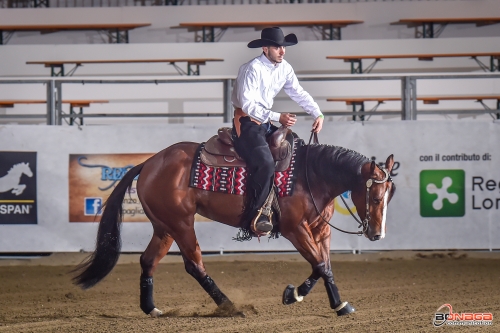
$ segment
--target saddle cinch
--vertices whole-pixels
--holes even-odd
[[[206,143],[200,154],[201,162],[208,166],[227,167],[245,167],[246,164],[242,157],[239,156],[234,147],[231,133],[232,129],[227,127],[223,127],[218,130],[218,134],[210,138]],[[294,142],[294,136],[292,131],[288,128],[282,126],[267,138],[271,153],[276,164],[276,171],[284,171],[289,167],[292,155]]]

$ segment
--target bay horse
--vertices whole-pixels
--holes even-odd
[[[137,182],[137,193],[144,210],[152,224],[154,232],[151,241],[140,258],[142,272],[140,278],[140,308],[147,314],[153,317],[161,316],[162,312],[153,304],[153,275],[160,260],[166,255],[175,240],[180,250],[187,273],[193,276],[221,309],[235,309],[234,305],[207,274],[202,259],[202,254],[195,234],[194,223],[195,213],[233,227],[240,227],[240,217],[244,201],[243,196],[208,191],[189,187],[190,172],[199,143],[180,142],[161,151],[146,161],[130,169],[114,189],[107,200],[99,225],[95,251],[74,270],[79,273],[72,280],[84,289],[92,287],[109,274],[117,262],[121,249],[120,228],[122,217],[122,202],[134,179],[139,175]],[[393,154],[388,157],[383,168],[359,153],[340,147],[316,144],[297,147],[295,167],[296,180],[293,195],[278,199],[281,212],[279,231],[311,265],[312,273],[298,288],[288,284],[283,294],[283,305],[299,302],[308,294],[319,279],[323,278],[331,308],[340,316],[356,311],[348,302],[342,302],[332,274],[330,258],[330,246],[331,230],[328,222],[334,213],[334,198],[347,191],[351,191],[351,198],[363,223],[363,235],[373,242],[385,237],[387,206],[396,189],[390,175],[394,163]]]

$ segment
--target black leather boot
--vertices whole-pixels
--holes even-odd
[[[263,215],[265,214],[260,213],[255,223],[255,229],[260,231],[263,232],[269,232],[273,229],[273,225],[271,221],[271,216]]]

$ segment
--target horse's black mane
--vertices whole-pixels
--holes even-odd
[[[306,162],[308,166],[307,171],[309,180],[318,183],[332,182],[339,185],[349,188],[360,180],[361,167],[371,161],[365,156],[352,150],[337,146],[315,144],[309,145],[305,145],[303,140],[298,141],[299,146],[297,151],[296,162],[297,173],[304,177],[305,174],[304,170]],[[244,225],[233,240],[240,241],[244,241],[252,239],[252,235],[249,225],[252,216],[248,216],[251,210],[245,210],[242,214],[242,221],[247,221]],[[279,238],[279,231],[272,230],[270,238]],[[252,204],[246,195],[245,208]]]
[[[301,147],[300,155],[300,159],[308,163],[308,177],[318,177],[321,179],[334,181],[335,183],[348,185],[357,182],[361,173],[361,167],[372,160],[355,151],[338,146],[315,144]],[[307,162],[305,160],[307,154]]]

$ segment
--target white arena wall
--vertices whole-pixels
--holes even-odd
[[[130,7],[98,8],[46,8],[24,9],[0,9],[0,23],[5,24],[32,24],[117,23],[151,23],[151,26],[130,31],[130,43],[161,43],[194,42],[194,33],[184,29],[174,29],[182,22],[273,21],[295,20],[294,21],[342,19],[363,20],[363,24],[349,26],[342,30],[342,38],[346,40],[389,39],[414,39],[414,29],[389,24],[403,18],[437,17],[441,18],[484,17],[493,17],[500,11],[500,3],[496,0],[465,0],[461,1],[398,1],[313,4],[224,5]],[[15,34],[8,44],[98,44],[106,42],[97,32],[69,32],[41,35],[37,32],[24,32]],[[448,25],[440,37],[446,38],[479,37],[498,36],[500,25],[476,27],[472,24]],[[247,41],[254,40],[257,33],[251,28],[228,29],[221,40],[226,42]],[[290,30],[297,33],[299,40],[316,40],[320,37],[310,29],[297,27]]]
[[[398,191],[389,206],[386,238],[377,242],[370,242],[366,238],[332,232],[332,250],[458,249],[500,249],[499,201],[500,173],[496,167],[500,153],[498,145],[500,139],[499,122],[483,121],[444,122],[410,121],[394,123],[375,121],[363,123],[328,123],[321,132],[320,139],[322,143],[348,147],[380,162],[384,161],[392,153],[398,163],[394,178]],[[37,152],[37,190],[38,224],[16,225],[0,224],[0,252],[28,252],[89,251],[93,249],[98,223],[68,223],[69,210],[68,159],[70,154],[154,153],[178,141],[203,141],[215,133],[219,125],[193,125],[179,124],[167,126],[89,126],[84,128],[52,126],[0,126],[0,152],[13,151]],[[421,172],[434,172],[438,170],[463,170],[465,189],[463,197],[465,215],[452,217],[421,217],[421,196],[422,187]],[[282,237],[276,240],[249,241],[241,243],[231,240],[238,230],[213,222],[196,222],[196,230],[202,251],[288,251],[293,249],[289,242]],[[123,252],[139,252],[145,250],[152,233],[152,226],[148,223],[127,222],[122,225]],[[339,227],[356,230],[356,223],[340,208],[331,221]],[[456,154],[477,155],[480,159],[471,161],[447,161]],[[310,123],[303,123],[294,129],[303,138],[308,137]],[[442,157],[438,162],[435,158],[436,153]],[[179,251],[175,244],[171,251]]]

